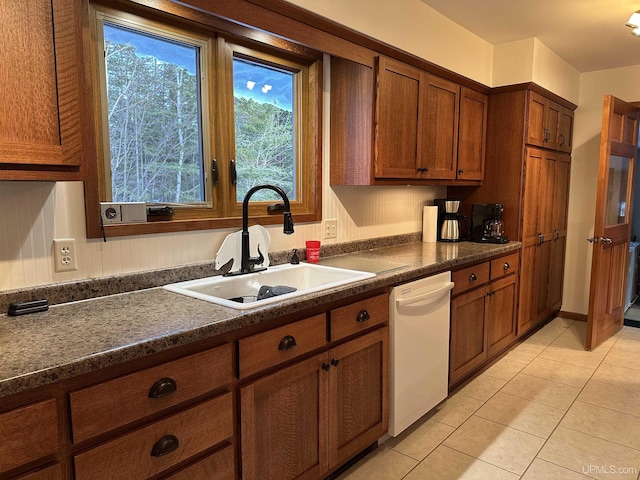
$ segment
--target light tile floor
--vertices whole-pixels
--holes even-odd
[[[399,436],[390,439],[339,477],[339,480],[399,480],[508,479],[517,480],[640,479],[640,329],[627,327],[593,351],[584,351],[586,324],[558,317],[513,349]]]

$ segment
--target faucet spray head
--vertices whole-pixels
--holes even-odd
[[[283,233],[289,235],[294,233],[294,226],[291,212],[284,212],[284,216]]]

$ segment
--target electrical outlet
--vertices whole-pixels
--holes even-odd
[[[77,255],[75,240],[74,238],[68,238],[64,239],[53,239],[54,261],[55,272],[73,271],[77,270],[77,263],[76,259]]]
[[[337,220],[335,219],[329,219],[324,221],[324,238],[327,239],[332,239],[337,238]]]

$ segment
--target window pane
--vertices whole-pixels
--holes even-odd
[[[627,222],[627,199],[628,177],[631,159],[614,155],[611,155],[609,162],[609,172],[607,201],[605,219],[605,225],[610,226]]]
[[[254,186],[267,183],[279,186],[286,192],[290,200],[296,199],[296,174],[295,149],[294,86],[295,74],[289,71],[281,70],[249,60],[234,58],[233,65],[235,130],[237,181],[236,190],[236,198],[238,202],[242,201],[248,190]],[[251,201],[279,200],[278,196],[270,190],[261,190],[251,197]]]
[[[107,95],[112,201],[181,202],[201,202],[205,201],[200,114],[199,47],[104,22],[105,66],[107,80]]]

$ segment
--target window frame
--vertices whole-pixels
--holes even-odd
[[[265,33],[256,31],[255,38],[231,36],[224,29],[207,27],[202,23],[195,23],[148,9],[131,6],[118,6],[117,10],[109,7],[109,2],[96,1],[89,4],[90,34],[85,37],[85,43],[91,54],[84,73],[92,90],[92,107],[95,135],[95,161],[90,162],[89,174],[85,181],[85,208],[87,219],[87,238],[96,238],[235,227],[241,226],[241,202],[235,201],[235,190],[229,183],[230,168],[227,160],[235,159],[235,143],[233,113],[233,94],[232,61],[234,52],[256,58],[281,68],[288,66],[303,66],[306,72],[302,77],[299,96],[306,109],[299,117],[300,147],[296,149],[298,197],[292,204],[294,221],[300,223],[321,220],[321,165],[322,53],[305,50],[302,54],[298,46]],[[100,203],[106,198],[104,157],[108,132],[104,127],[102,108],[104,85],[99,89],[101,58],[97,14],[111,17],[141,24],[150,29],[157,29],[164,36],[164,31],[175,32],[179,39],[182,30],[188,39],[197,38],[205,41],[208,55],[201,55],[201,62],[207,62],[212,68],[208,71],[202,67],[203,137],[208,128],[210,141],[203,141],[205,185],[211,185],[211,160],[217,159],[220,182],[217,187],[206,186],[206,203],[175,206],[173,220],[131,224],[101,224]],[[275,224],[283,222],[281,213],[269,214],[265,207],[275,202],[251,202],[249,210],[250,223]],[[231,114],[230,121],[214,121],[225,115]],[[230,96],[224,95],[220,91],[232,92]]]

